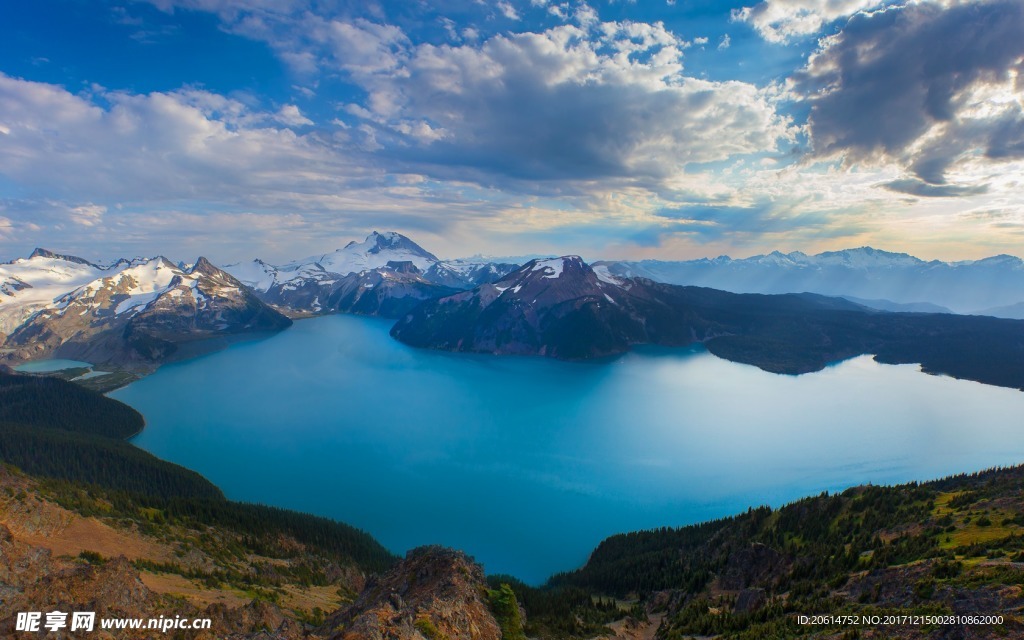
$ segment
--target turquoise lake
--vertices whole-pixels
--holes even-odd
[[[230,499],[265,503],[329,516],[366,530],[398,554],[420,544],[439,543],[468,551],[491,573],[509,573],[533,583],[582,564],[599,540],[617,532],[690,523],[863,483],[899,483],[1024,462],[1024,393],[919,373],[917,365],[887,366],[862,356],[803,376],[780,376],[721,360],[700,349],[642,349],[611,361],[581,364],[534,358],[457,355],[412,349],[389,338],[390,322],[344,315],[304,320],[270,339],[236,344],[221,352],[164,367],[156,373],[110,395],[142,411],[148,426],[132,442],[158,456],[196,470],[221,487]]]

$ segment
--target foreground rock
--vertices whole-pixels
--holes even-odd
[[[452,640],[501,640],[502,634],[485,600],[487,586],[482,568],[460,552],[438,547],[425,547],[411,551],[401,564],[378,579],[371,581],[355,603],[331,616],[318,633],[334,640],[417,640],[441,638]]]

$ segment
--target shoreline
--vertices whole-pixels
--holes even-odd
[[[793,493],[786,493],[781,499],[771,497],[770,493],[765,491],[751,497],[741,503],[739,501],[723,503],[719,513],[714,515],[708,515],[698,510],[692,511],[696,517],[692,523],[685,520],[678,520],[673,524],[673,513],[668,510],[661,510],[662,518],[658,519],[657,523],[668,523],[664,526],[677,527],[700,523],[720,517],[727,517],[740,514],[746,509],[754,506],[768,503],[779,507],[798,500],[803,497],[816,495],[819,491],[818,487],[805,490],[800,490]],[[977,469],[988,468],[983,465],[973,465],[968,462],[963,466],[952,466],[944,468],[933,468],[934,473],[929,473],[924,469],[925,473],[915,474],[910,474],[893,479],[888,482],[879,482],[878,477],[865,474],[849,476],[845,482],[841,477],[838,483],[829,482],[821,484],[821,490],[826,488],[831,492],[840,492],[851,487],[870,485],[895,487],[910,483],[927,482],[957,475],[967,475]],[[327,321],[333,324],[337,322],[359,322],[369,319],[378,330],[383,330],[384,321],[378,318],[360,316],[356,318],[341,317],[334,321]],[[642,527],[632,526],[627,525],[607,531],[609,535],[648,530]],[[346,516],[351,517],[351,514],[325,511],[315,511],[326,517],[347,523]],[[452,354],[445,352],[435,352],[440,356],[445,357],[454,355],[458,359],[465,359],[467,355],[472,359],[483,357],[478,354]],[[265,496],[253,495],[240,498],[245,500],[258,501],[262,498],[266,500]],[[283,507],[293,509],[302,509],[292,503],[276,502]],[[401,553],[407,547],[399,545],[392,547],[388,545],[391,549]],[[530,584],[542,584],[543,578],[531,579]],[[1001,460],[1001,464],[1009,465],[1013,461],[994,458],[988,460]],[[213,474],[218,467],[206,465],[207,471]],[[372,528],[365,523],[372,521],[364,519],[360,525],[361,528]],[[581,558],[585,559],[587,552],[594,551],[592,546],[587,548]],[[362,429],[372,427],[373,423],[363,423]],[[662,347],[651,347],[656,352],[664,352]],[[563,568],[557,567],[551,573],[558,573]],[[661,528],[662,524],[651,525],[655,528]],[[871,477],[876,478],[873,482],[867,479]],[[930,478],[933,480],[922,480],[922,478]],[[323,504],[313,508],[322,508]],[[559,361],[551,361],[553,365]],[[224,481],[230,485],[229,479]],[[335,314],[345,316],[349,314]],[[308,505],[304,509],[311,509]],[[514,571],[508,572],[517,575]],[[222,374],[226,369],[221,369]],[[248,362],[257,362],[252,360]]]

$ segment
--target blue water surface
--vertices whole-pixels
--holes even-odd
[[[600,539],[617,532],[690,523],[863,483],[897,483],[1024,462],[1024,393],[920,373],[916,365],[879,365],[868,357],[855,358],[812,374],[785,377],[719,359],[700,349],[642,349],[612,361],[581,364],[534,358],[459,355],[412,349],[388,337],[390,322],[351,316],[331,316],[301,321],[270,339],[233,345],[225,351],[172,365],[110,395],[141,410],[148,425],[132,442],[152,453],[202,473],[233,499],[265,503],[329,516],[364,529],[397,553],[428,542],[460,548],[475,556],[490,573],[509,573],[533,583],[582,564]]]
[[[48,359],[31,361],[13,367],[16,371],[28,373],[47,373],[69,369],[82,367],[91,368],[91,364],[86,362],[63,359]]]

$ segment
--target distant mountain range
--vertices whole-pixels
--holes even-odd
[[[959,312],[1020,318],[1021,307],[1003,308],[1024,302],[1024,261],[1017,257],[1001,255],[980,260],[955,262],[925,261],[903,253],[894,253],[864,247],[812,255],[796,252],[785,254],[778,252],[741,259],[723,257],[685,261],[602,261],[594,264],[604,266],[613,274],[626,277],[642,277],[671,284],[703,286],[739,293],[782,293],[809,292],[832,296],[851,296],[867,302],[874,301],[890,307],[894,304],[927,303]]]
[[[624,278],[612,275],[604,264],[592,268],[575,255],[554,259],[532,261],[499,281],[421,304],[395,323],[391,335],[413,346],[454,351],[552,356],[571,360],[619,354],[636,344],[679,346],[700,343],[717,356],[777,373],[796,374],[820,370],[830,363],[863,354],[874,354],[878,361],[888,363],[920,363],[925,371],[1024,390],[1024,321],[951,314],[881,312],[843,299],[812,294],[738,294],[702,287],[669,285],[642,278]]]
[[[781,373],[812,372],[834,361],[869,352],[884,362],[918,362],[928,370],[1005,386],[1024,388],[1024,323],[987,317],[950,314],[948,310],[981,307],[1005,315],[1021,314],[1020,303],[1006,302],[1024,297],[1024,267],[1019,259],[1005,256],[960,263],[925,262],[911,256],[866,248],[812,255],[775,253],[742,260],[723,258],[685,262],[597,262],[592,267],[576,256],[531,260],[523,266],[485,259],[441,260],[402,234],[372,232],[363,242],[352,242],[333,252],[274,266],[260,259],[218,268],[202,257],[194,265],[172,263],[163,257],[119,261],[107,266],[40,249],[27,258],[0,265],[0,361],[12,363],[48,357],[66,357],[143,373],[165,361],[219,346],[207,339],[281,330],[295,317],[340,312],[398,318],[391,335],[411,345],[456,351],[540,355],[576,360],[618,354],[637,344],[684,345],[701,342],[719,356]],[[775,295],[736,294],[751,289]]]

